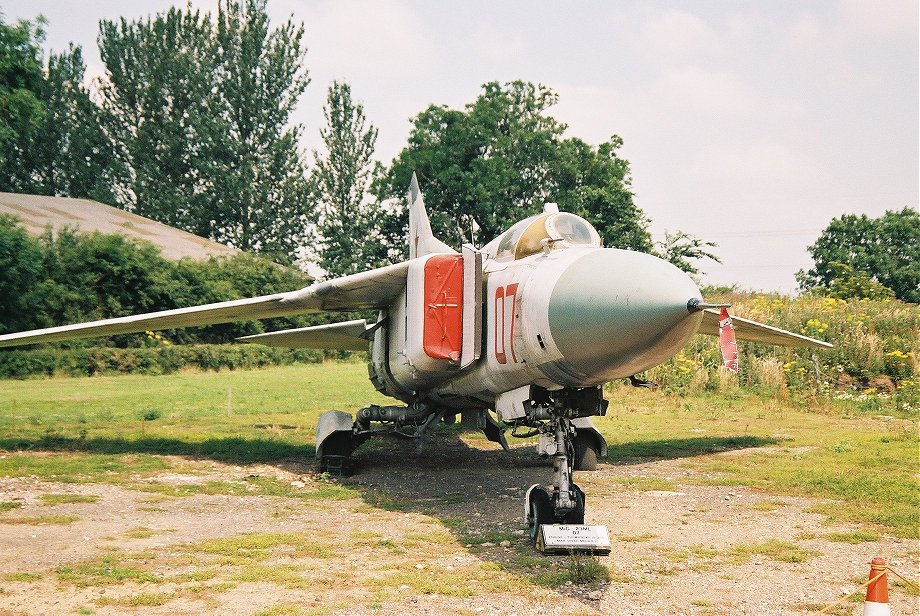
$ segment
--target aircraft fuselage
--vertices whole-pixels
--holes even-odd
[[[375,332],[370,372],[386,394],[408,402],[425,401],[453,409],[492,407],[498,394],[531,384],[550,390],[598,386],[612,379],[627,377],[660,364],[677,353],[697,330],[702,314],[688,310],[688,301],[702,298],[692,278],[671,264],[652,255],[626,250],[591,247],[571,247],[546,250],[521,259],[486,259],[481,272],[481,353],[476,361],[462,370],[458,358],[436,360],[413,349],[411,337],[419,334],[408,325],[419,321],[412,308],[425,310],[424,300],[411,286],[381,316],[385,323]]]

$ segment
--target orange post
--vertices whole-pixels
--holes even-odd
[[[874,557],[871,562],[869,576],[869,584],[863,610],[863,616],[891,616],[888,595],[888,591],[887,572],[888,568],[884,558],[878,557]]]

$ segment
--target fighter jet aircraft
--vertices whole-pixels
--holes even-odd
[[[533,540],[544,523],[584,524],[585,494],[574,481],[574,471],[596,470],[597,458],[606,455],[606,443],[590,420],[607,412],[601,386],[610,380],[629,377],[669,360],[697,333],[721,336],[726,365],[737,369],[735,338],[787,346],[827,348],[827,343],[745,319],[730,319],[725,307],[705,303],[694,280],[672,264],[649,254],[603,247],[599,233],[586,221],[547,202],[542,213],[522,220],[480,249],[467,244],[458,252],[434,237],[415,176],[409,188],[409,261],[314,284],[292,292],[3,335],[0,347],[327,311],[379,310],[375,323],[359,320],[248,336],[240,340],[274,346],[370,350],[369,377],[376,389],[402,403],[389,406],[368,406],[355,415],[331,410],[320,417],[316,433],[316,455],[323,470],[346,472],[353,449],[369,437],[390,433],[419,439],[436,423],[459,412],[475,412],[487,437],[507,447],[506,436],[538,437],[537,453],[553,460],[552,486],[531,486],[524,507]]]

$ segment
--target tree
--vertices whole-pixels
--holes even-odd
[[[88,90],[84,85],[85,65],[80,47],[71,45],[66,52],[49,55],[45,77],[39,91],[45,110],[43,119],[30,146],[34,162],[34,192],[51,195],[93,199],[106,203],[115,203],[113,188],[117,174],[113,143],[102,127],[101,111],[91,99]]]
[[[0,332],[4,333],[197,305],[294,290],[309,285],[309,278],[301,271],[280,266],[265,259],[245,253],[202,261],[183,259],[177,262],[166,260],[154,245],[115,234],[82,233],[66,228],[33,239],[14,218],[0,216]],[[173,342],[230,342],[240,336],[262,332],[267,329],[289,329],[314,324],[322,318],[317,315],[299,315],[262,321],[247,321],[170,331],[166,335]],[[137,341],[137,335],[114,336],[115,345],[124,346]]]
[[[0,333],[7,333],[29,329],[33,326],[34,303],[36,286],[41,279],[42,250],[38,242],[29,236],[23,227],[10,217],[0,215]]]
[[[173,9],[138,22],[101,20],[98,42],[106,73],[99,86],[108,130],[119,147],[118,155],[126,172],[119,179],[116,189],[119,207],[205,237],[214,237],[209,204],[213,199],[213,171],[210,167],[215,147],[212,139],[220,133],[220,107],[215,100],[216,79],[213,63],[216,52],[210,19],[197,11]]]
[[[98,43],[107,72],[100,89],[111,132],[122,146],[120,156],[127,171],[119,184],[119,206],[244,250],[290,261],[295,257],[307,225],[305,172],[297,144],[299,127],[286,127],[295,104],[309,81],[302,67],[304,52],[302,45],[303,26],[296,27],[289,21],[278,29],[270,30],[265,0],[221,0],[215,21],[210,14],[175,8],[142,21],[102,21]]]
[[[320,132],[325,148],[325,153],[314,151],[315,167],[312,176],[315,187],[317,206],[317,230],[321,238],[318,263],[328,277],[335,277],[359,272],[386,263],[383,243],[378,230],[381,219],[378,205],[368,201],[367,189],[378,165],[372,161],[378,130],[366,121],[363,105],[352,100],[350,85],[346,83],[333,82],[328,91],[324,114],[326,125]]]
[[[152,244],[139,243],[119,234],[80,233],[66,227],[52,234],[50,228],[40,239],[43,255],[41,280],[37,288],[41,302],[34,310],[39,313],[42,327],[155,311],[164,302],[155,280],[169,266]]]
[[[852,299],[886,300],[894,298],[894,292],[874,279],[867,273],[863,271],[856,271],[850,266],[844,263],[830,262],[828,266],[830,284],[821,290],[831,297],[845,300]]]
[[[606,246],[648,252],[653,252],[651,237],[647,229],[648,220],[633,201],[629,163],[617,154],[623,143],[622,138],[614,134],[610,139],[595,148],[576,138],[571,138],[562,142],[559,160],[555,164],[553,185],[561,208],[584,217],[594,225],[604,240]]]
[[[584,216],[598,228],[607,245],[650,251],[652,242],[646,228],[647,221],[631,199],[628,162],[616,156],[622,142],[617,136],[596,148],[578,139],[562,139],[565,126],[546,113],[558,99],[556,93],[542,85],[516,81],[502,85],[496,82],[486,83],[480,96],[461,111],[434,104],[415,117],[408,143],[373,189],[380,199],[403,199],[413,170],[418,174],[435,231],[451,244],[470,241],[473,227],[479,230],[475,241],[481,244],[493,238],[517,220],[540,211],[545,201],[556,201],[561,208]],[[401,242],[406,212],[401,218],[391,220],[385,230],[391,242]]]
[[[920,303],[920,213],[906,207],[900,211],[887,211],[883,216],[874,219],[864,215],[844,215],[831,221],[809,250],[815,265],[811,270],[798,272],[797,277],[802,290],[819,289],[823,290],[868,287],[844,280],[858,274],[864,274],[879,284],[891,290],[897,298],[907,302]]]
[[[0,170],[0,189],[26,193],[91,198],[111,204],[114,200],[111,190],[113,182],[113,145],[101,126],[99,109],[92,101],[84,84],[85,66],[80,47],[72,45],[63,53],[49,55],[47,65],[43,67],[40,46],[44,38],[45,19],[39,17],[35,22],[21,21],[14,28],[0,22]]]
[[[691,262],[703,259],[710,259],[718,263],[722,263],[721,259],[708,249],[719,247],[715,242],[704,241],[688,233],[678,230],[672,233],[665,231],[664,241],[656,242],[656,253],[662,258],[669,261],[683,271],[691,275],[696,275],[702,272]]]
[[[41,45],[44,40],[44,28],[46,21],[40,17],[34,21],[19,20],[16,25],[6,25],[0,13],[0,191],[33,192],[32,164],[34,151],[29,147],[44,118],[45,110],[38,94],[42,87],[43,79],[41,55]]]
[[[215,237],[243,250],[270,255],[290,263],[304,242],[308,221],[308,195],[305,169],[298,147],[300,126],[288,127],[290,116],[310,79],[304,68],[303,25],[295,26],[290,20],[276,30],[270,30],[265,0],[224,1],[219,4],[216,27],[216,63],[217,85],[225,128],[216,138],[221,145],[216,180],[217,213],[215,225]]]

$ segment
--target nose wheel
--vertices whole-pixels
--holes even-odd
[[[536,485],[528,492],[528,507],[527,505],[529,534],[532,545],[536,543],[541,525],[553,523],[553,510],[550,495],[544,487]]]

